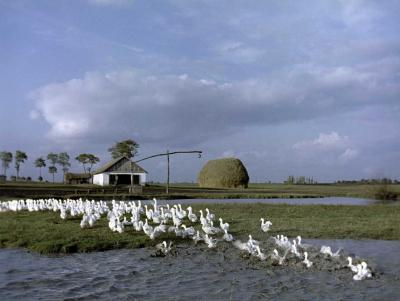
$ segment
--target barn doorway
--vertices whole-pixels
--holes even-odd
[[[110,185],[132,185],[130,184],[136,185],[140,185],[140,175],[122,174],[111,174],[109,178],[109,181]],[[131,178],[133,181],[133,183],[131,183]]]
[[[140,183],[140,176],[138,175],[133,175],[133,185],[139,185]]]
[[[117,185],[130,185],[131,183],[131,175],[123,174],[121,174],[117,176]]]

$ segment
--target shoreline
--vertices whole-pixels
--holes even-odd
[[[314,239],[363,239],[386,240],[400,240],[400,207],[396,206],[376,205],[357,206],[345,205],[302,205],[268,204],[256,203],[252,204],[207,204],[208,208],[219,217],[230,224],[230,232],[236,238],[244,238],[251,233],[255,239],[263,239],[267,236],[274,236],[278,234],[283,234],[289,237],[300,235],[305,238]],[[136,248],[152,246],[164,240],[182,241],[171,234],[163,234],[155,240],[151,240],[141,232],[136,232],[130,227],[122,234],[111,232],[106,217],[102,217],[92,228],[81,229],[79,225],[81,217],[69,217],[65,220],[61,219],[58,212],[22,212],[0,212],[0,248],[25,248],[32,251],[44,254],[66,254],[80,252],[100,251],[125,248]],[[259,220],[262,216],[271,220],[273,224],[271,231],[266,234],[260,230]],[[205,204],[193,204],[192,206],[195,212],[205,208]],[[184,221],[187,226],[192,226],[191,222]],[[196,223],[195,228],[199,228]]]

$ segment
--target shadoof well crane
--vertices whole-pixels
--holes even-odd
[[[187,154],[194,153],[198,154],[198,158],[201,158],[202,151],[195,150],[191,151],[178,151],[170,152],[168,149],[167,152],[154,155],[135,161],[134,163],[137,163],[146,160],[156,157],[165,156],[167,157],[167,177],[166,194],[169,194],[170,174],[170,157],[171,155],[180,154]]]

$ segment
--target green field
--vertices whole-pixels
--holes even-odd
[[[182,198],[298,198],[339,196],[350,197],[378,198],[376,192],[383,188],[390,192],[393,197],[400,195],[400,184],[392,184],[387,186],[367,184],[324,184],[302,185],[276,184],[250,184],[248,189],[232,189],[200,188],[195,184],[172,184],[170,187],[170,193],[166,196],[164,184],[145,186],[141,194],[129,194],[127,187],[115,187],[111,186],[101,187],[94,185],[70,185],[43,183],[12,183],[9,182],[0,184],[0,199],[25,198],[46,198],[53,197],[74,198],[78,197],[98,199],[124,199],[126,198],[147,199],[154,197],[165,199]]]
[[[258,239],[265,239],[271,235],[282,234],[292,237],[299,235],[305,238],[316,238],[337,239],[341,238],[358,239],[369,239],[400,240],[400,206],[382,205],[359,206],[291,205],[259,204],[207,204],[208,208],[230,224],[232,234],[238,238],[246,239],[247,235],[251,234]],[[164,239],[175,239],[172,234],[162,236],[153,242],[141,232],[137,233],[130,228],[125,232],[121,234],[110,232],[105,216],[92,229],[81,229],[79,225],[80,218],[70,218],[62,220],[58,213],[48,212],[37,212],[33,213],[25,212],[16,213],[4,212],[0,214],[0,247],[23,247],[41,253],[63,253],[84,252],[123,248],[134,248],[154,245]],[[268,234],[262,233],[259,227],[261,217],[266,217],[271,220],[273,224],[272,229]],[[204,209],[206,205],[192,205],[195,210]],[[186,226],[191,224],[185,221]]]

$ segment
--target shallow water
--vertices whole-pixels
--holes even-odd
[[[215,203],[219,204],[232,203],[254,203],[277,204],[306,205],[314,204],[331,205],[368,205],[377,203],[377,201],[372,199],[355,198],[341,197],[328,197],[324,198],[287,198],[256,199],[190,199],[168,200],[158,200],[159,204],[174,203],[179,203],[187,205],[189,204],[208,203]],[[151,203],[153,201],[148,201]]]
[[[400,241],[373,241],[337,240],[333,241],[305,240],[305,243],[322,244],[345,247],[348,251],[363,255],[375,268],[376,275],[374,279],[358,282],[352,281],[352,274],[347,268],[337,268],[338,264],[334,262],[329,263],[332,268],[313,268],[306,270],[299,264],[280,266],[272,266],[260,261],[242,258],[237,250],[231,247],[227,247],[217,250],[210,250],[203,245],[180,245],[176,247],[178,256],[152,257],[153,249],[118,250],[53,257],[42,256],[22,250],[0,249],[0,300],[95,300],[188,300],[195,297],[199,300],[400,300],[399,278],[400,272],[399,258]],[[316,266],[319,259],[314,258]]]

